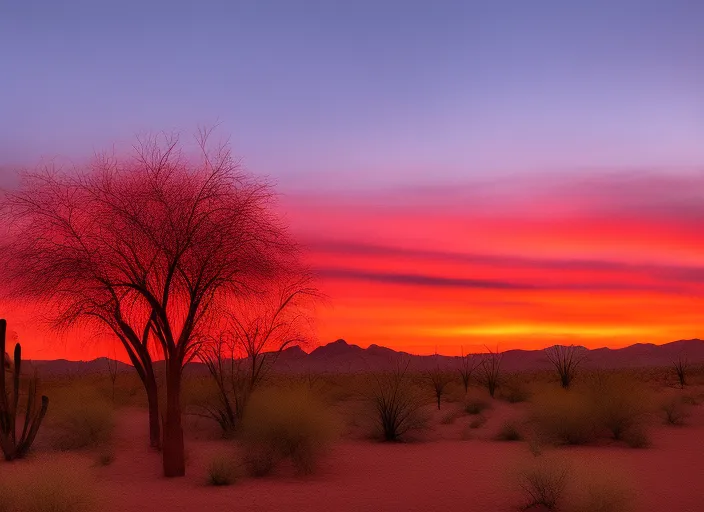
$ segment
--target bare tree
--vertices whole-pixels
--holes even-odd
[[[487,389],[491,397],[493,398],[501,380],[501,363],[503,355],[497,348],[495,351],[487,347],[487,351],[482,360],[480,366],[480,379],[482,383]]]
[[[204,405],[208,415],[217,421],[225,433],[232,431],[241,419],[244,408],[251,394],[265,378],[281,352],[289,347],[303,343],[310,339],[310,325],[313,302],[321,296],[314,286],[311,273],[300,265],[292,266],[290,271],[267,289],[232,301],[225,315],[225,324],[220,332],[199,354],[200,359],[207,367],[217,386],[218,392],[218,405]]]
[[[580,347],[573,345],[567,346],[555,345],[545,349],[546,356],[557,372],[560,378],[562,388],[568,388],[575,377],[579,366],[583,362],[585,355],[584,350]]]
[[[677,359],[678,360],[673,361],[673,366],[678,379],[679,384],[681,389],[684,389],[687,383],[687,375],[690,367],[689,362],[687,357],[680,354]]]
[[[165,476],[185,475],[184,447],[181,412],[182,367],[195,356],[220,307],[232,296],[239,296],[257,283],[274,276],[286,263],[288,253],[297,250],[272,208],[273,193],[270,185],[243,174],[226,145],[210,150],[207,130],[198,134],[199,158],[188,159],[177,136],[151,137],[137,142],[134,158],[122,160],[109,155],[99,156],[87,168],[64,171],[51,168],[24,175],[20,191],[7,195],[5,212],[11,225],[12,261],[9,267],[17,298],[40,299],[52,307],[58,324],[96,320],[108,326],[119,338],[144,383],[155,388],[149,342],[151,338],[165,362],[166,409],[163,422],[163,467]]]
[[[440,366],[437,352],[435,355],[435,365],[425,372],[426,377],[432,388],[437,404],[438,411],[441,409],[441,399],[444,394],[448,384],[453,380],[450,373]]]
[[[466,354],[466,355],[462,353],[460,357],[458,370],[465,390],[465,394],[467,393],[472,376],[478,365],[478,360],[474,356],[474,354]]]

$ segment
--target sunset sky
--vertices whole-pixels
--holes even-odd
[[[318,343],[340,338],[364,346],[374,343],[418,353],[476,351],[486,344],[500,349],[541,347],[556,343],[611,346],[704,337],[704,3],[686,0],[381,2],[278,1],[116,2],[26,0],[0,6],[0,186],[13,187],[16,169],[56,157],[65,162],[80,162],[99,149],[129,147],[136,133],[163,130],[193,131],[198,126],[219,123],[218,134],[227,137],[248,171],[275,179],[291,228],[310,249],[309,256],[331,301],[318,310]],[[86,359],[107,353],[108,341],[94,343],[84,331],[58,337],[43,330],[34,318],[6,303],[8,320],[24,341],[28,357]]]

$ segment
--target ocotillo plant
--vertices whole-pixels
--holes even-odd
[[[9,461],[24,457],[31,447],[48,407],[48,399],[45,395],[41,397],[41,405],[37,411],[36,396],[37,380],[36,376],[30,380],[24,421],[21,435],[17,437],[17,415],[20,385],[21,359],[21,345],[17,343],[14,350],[14,365],[12,369],[12,394],[7,393],[5,378],[5,345],[7,326],[6,320],[0,318],[0,372],[0,447],[4,453],[5,459]]]

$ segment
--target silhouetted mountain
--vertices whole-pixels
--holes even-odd
[[[291,347],[281,352],[277,358],[276,370],[282,372],[350,372],[387,370],[393,368],[401,357],[409,358],[411,367],[417,370],[426,370],[438,365],[442,367],[455,368],[458,360],[457,356],[427,356],[413,355],[373,344],[366,349],[339,339],[328,344],[317,347],[308,354],[299,346]],[[681,356],[691,363],[704,363],[704,341],[698,339],[682,340],[660,345],[641,343],[618,349],[602,348],[585,350],[584,367],[605,369],[668,366]],[[107,373],[108,365],[106,357],[90,361],[71,361],[63,360],[41,361],[29,361],[30,365],[45,375]],[[506,372],[547,369],[551,366],[543,350],[510,350],[503,352],[502,367]],[[207,369],[202,363],[194,362],[186,366],[187,373],[191,375],[207,375]],[[118,361],[118,371],[129,371],[132,367]],[[158,368],[164,363],[158,362],[154,366]]]

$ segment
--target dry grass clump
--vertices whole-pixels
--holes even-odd
[[[517,472],[517,482],[523,498],[521,508],[525,510],[537,507],[543,507],[548,510],[558,510],[565,500],[565,496],[571,471],[571,467],[565,460],[553,457],[541,456],[521,466]]]
[[[23,467],[18,467],[16,472],[4,477],[0,483],[0,512],[89,512],[97,510],[95,490],[90,486],[91,479],[85,468],[79,467],[65,461],[51,460],[39,460]]]
[[[479,414],[481,415],[478,415],[474,418],[472,420],[469,424],[469,428],[473,429],[477,429],[481,427],[486,424],[487,420],[486,416]]]
[[[593,406],[586,396],[572,391],[567,391],[562,388],[544,392],[534,400],[532,416],[540,435],[548,440],[559,444],[578,445],[586,444],[596,440],[598,427]]]
[[[519,426],[516,421],[512,420],[508,420],[501,426],[495,437],[496,441],[519,441],[523,440],[523,434]]]
[[[269,388],[259,391],[252,396],[245,410],[240,433],[244,448],[244,458],[250,473],[254,476],[262,476],[271,472],[281,460],[290,459],[299,472],[307,474],[313,472],[318,461],[338,434],[339,426],[336,418],[332,416],[328,409],[306,388],[280,389]]]
[[[624,476],[613,470],[605,470],[602,465],[592,467],[588,465],[573,466],[567,459],[554,456],[542,455],[520,465],[515,477],[522,497],[521,508],[525,510],[536,508],[565,512],[629,512],[633,510],[636,496]]]
[[[531,395],[529,388],[525,383],[521,382],[516,379],[512,379],[503,386],[499,391],[499,398],[500,398],[510,403],[520,403],[528,401],[530,399]]]
[[[683,399],[683,397],[672,395],[664,398],[660,405],[660,409],[664,416],[665,421],[667,424],[679,426],[683,425],[688,415],[687,405]]]
[[[456,410],[456,409],[447,412],[443,415],[440,422],[444,425],[448,425],[452,424],[463,414],[461,410]]]
[[[474,415],[480,414],[486,410],[491,408],[491,404],[489,400],[483,396],[476,394],[471,394],[465,399],[464,409],[467,414]]]
[[[239,467],[235,461],[234,457],[223,454],[218,454],[211,459],[207,469],[207,481],[209,485],[216,486],[227,486],[235,483],[239,475]]]
[[[53,406],[47,416],[48,423],[52,431],[51,442],[53,448],[60,450],[71,450],[103,446],[109,442],[112,437],[115,425],[113,407],[98,394],[91,390],[77,387],[71,387],[64,390],[57,397],[52,396]]]
[[[606,374],[593,377],[574,389],[564,390],[543,391],[534,401],[532,418],[540,434],[553,442],[576,445],[590,443],[602,437],[609,437],[615,440],[624,442],[633,447],[644,447],[650,444],[647,426],[647,417],[650,407],[650,398],[641,386],[620,376]]]

